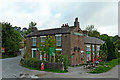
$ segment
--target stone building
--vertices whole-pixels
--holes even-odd
[[[78,20],[78,18],[75,18],[74,25],[72,26],[67,25],[69,24],[63,24],[61,27],[61,28],[48,29],[44,30],[39,30],[35,32],[33,32],[28,35],[27,36],[26,53],[30,55],[32,57],[36,57],[41,59],[41,55],[35,56],[37,55],[37,51],[38,45],[40,42],[45,42],[45,37],[48,35],[50,35],[55,38],[57,43],[56,44],[57,47],[56,50],[57,51],[62,55],[63,54],[67,54],[69,56],[70,64],[73,65],[77,65],[85,63],[89,60],[91,60],[91,57],[95,55],[95,52],[98,56],[99,54],[100,45],[104,43],[103,41],[97,38],[91,37],[90,38],[87,34],[87,31],[85,30],[81,30]]]

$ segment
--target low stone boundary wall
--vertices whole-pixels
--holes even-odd
[[[45,63],[45,64],[44,68],[47,69],[52,69],[59,70],[63,70],[64,72],[64,64],[62,62],[58,63],[52,63],[48,62],[50,63]]]

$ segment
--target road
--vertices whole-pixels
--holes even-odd
[[[20,56],[12,58],[2,59],[2,78],[16,78],[20,76],[20,73],[21,75],[24,71],[24,68],[19,65],[19,63],[22,57],[22,55],[20,55]],[[21,51],[23,55],[24,51],[24,50],[22,49]]]
[[[118,78],[118,66],[115,67],[111,70],[105,73],[98,74],[94,74],[86,73],[90,71],[88,69],[84,69],[83,66],[79,67],[70,67],[68,68],[69,72],[65,73],[56,73],[50,72],[40,71],[34,70],[30,70],[26,68],[21,67],[19,64],[20,60],[22,57],[23,56],[18,56],[18,57],[3,59],[2,60],[2,77],[5,78],[17,78],[21,76],[19,75],[25,73],[31,75],[31,76],[34,75],[38,75],[39,78]],[[23,55],[24,51],[24,50],[21,50]]]
[[[69,72],[67,73],[57,73],[49,72],[41,71],[33,70],[25,69],[25,73],[28,74],[32,75],[36,75],[40,78],[118,78],[118,66],[115,67],[111,70],[105,73],[97,74],[91,74],[86,72],[89,72],[89,70],[84,69],[82,65],[81,67],[69,67],[68,71],[69,69]]]

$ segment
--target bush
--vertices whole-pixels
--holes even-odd
[[[40,59],[33,58],[28,58],[23,61],[25,62],[21,62],[23,66],[34,68],[41,68],[41,64],[42,62],[45,63],[47,62],[43,61],[38,60]]]
[[[66,55],[59,55],[61,56],[57,56],[56,61],[59,62],[63,62],[64,64],[64,70],[67,71],[69,63],[68,56]]]
[[[101,73],[106,72],[110,70],[117,65],[120,64],[120,58],[116,59],[111,60],[113,61],[108,62],[104,62],[99,64],[99,67],[89,73]]]
[[[33,58],[24,58],[26,59],[22,62],[20,63],[25,67],[37,68],[41,68],[41,63],[43,63],[47,66],[49,63],[45,61],[40,61],[39,59]],[[63,62],[64,66],[64,71],[68,72],[67,71],[68,67],[69,64],[68,57],[67,55],[59,55],[61,56],[57,57],[56,62]],[[58,59],[59,59],[59,60],[58,61]],[[48,68],[47,67],[47,69],[48,69]]]

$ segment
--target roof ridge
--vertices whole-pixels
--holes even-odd
[[[64,28],[60,27],[62,28],[54,28],[41,30],[38,30],[38,32],[43,31],[53,30],[58,29],[66,29]],[[71,27],[65,27],[68,28],[74,28],[74,26],[69,26]]]

